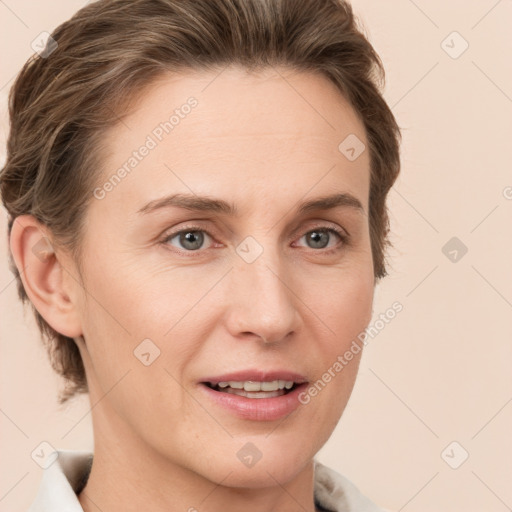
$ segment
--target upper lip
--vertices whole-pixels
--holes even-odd
[[[208,377],[201,379],[201,382],[207,382],[213,385],[216,385],[220,382],[227,382],[231,381],[240,382],[252,381],[257,382],[271,382],[276,380],[291,381],[298,384],[306,382],[308,381],[303,375],[287,370],[280,370],[264,371],[255,369],[253,370],[249,369]]]

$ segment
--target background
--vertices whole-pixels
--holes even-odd
[[[345,475],[378,504],[393,511],[512,511],[512,371],[512,221],[512,37],[512,0],[353,0],[352,5],[388,71],[385,96],[403,131],[402,174],[389,196],[393,248],[389,253],[389,276],[378,286],[373,320],[374,336],[369,338],[351,400],[333,436],[319,454],[319,460]],[[1,208],[0,223],[1,386],[0,401],[1,454],[0,511],[25,511],[34,498],[43,472],[30,456],[44,441],[59,449],[93,449],[90,407],[87,395],[60,409],[55,398],[61,382],[52,372],[29,308],[24,311],[17,298],[15,282],[7,267],[6,214]],[[0,42],[3,52],[0,76],[1,160],[5,158],[7,94],[21,66],[35,50],[42,32],[50,32],[86,3],[79,0],[0,0]],[[396,300],[404,306],[387,324],[380,319]]]

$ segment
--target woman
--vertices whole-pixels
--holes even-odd
[[[366,328],[371,318],[374,287],[386,273],[384,258],[389,224],[385,199],[399,172],[399,129],[378,88],[384,73],[378,55],[358,28],[349,4],[341,0],[100,0],[82,9],[53,32],[45,49],[24,65],[11,91],[8,157],[0,179],[2,200],[8,212],[12,263],[21,299],[30,301],[48,346],[53,366],[68,382],[61,404],[79,393],[90,393],[95,445],[93,453],[41,450],[45,475],[31,510],[273,511],[380,511],[348,480],[313,459],[337,425],[354,386]]]

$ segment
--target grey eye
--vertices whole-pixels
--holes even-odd
[[[208,236],[204,231],[196,230],[192,230],[188,229],[179,232],[169,237],[168,237],[167,241],[171,241],[174,239],[178,239],[179,244],[178,248],[183,249],[189,251],[195,251],[201,248],[205,240],[205,235]]]

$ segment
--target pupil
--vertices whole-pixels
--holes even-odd
[[[191,231],[185,233],[182,237],[182,242],[184,246],[190,249],[197,249],[201,247],[203,240],[203,236],[201,232],[197,231]],[[186,244],[192,244],[192,246],[188,245]]]
[[[319,237],[320,239],[323,234],[325,240],[326,236],[325,238],[326,233],[322,231],[312,231],[310,234],[313,241],[314,246],[318,248],[318,247],[322,248],[326,246],[326,243],[322,244],[323,243],[319,242]]]

